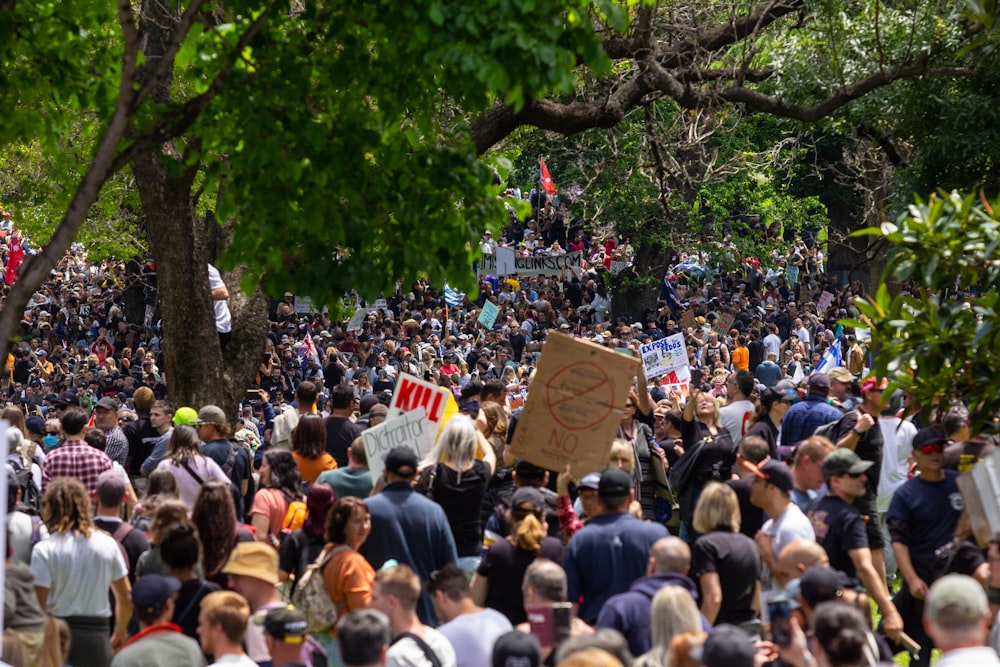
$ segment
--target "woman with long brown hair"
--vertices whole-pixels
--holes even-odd
[[[326,430],[324,420],[319,414],[310,413],[301,416],[297,424],[292,431],[291,443],[292,453],[299,469],[302,482],[312,484],[322,472],[338,468],[336,461],[325,449],[326,439]]]
[[[202,567],[205,579],[225,586],[228,578],[221,571],[237,541],[252,541],[253,536],[239,525],[236,520],[232,496],[228,486],[217,481],[209,481],[202,486],[191,513],[191,521],[197,528],[203,548]]]

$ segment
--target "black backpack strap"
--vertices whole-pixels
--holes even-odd
[[[413,640],[424,653],[426,657],[433,667],[442,667],[440,660],[433,650],[423,639],[412,633],[405,632],[395,637],[392,642],[393,645],[405,638]]]

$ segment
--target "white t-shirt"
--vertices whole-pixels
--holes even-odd
[[[13,550],[12,561],[29,565],[33,544],[33,539],[32,535],[35,529],[31,516],[24,512],[14,511],[7,514],[7,527],[9,539],[9,547]],[[48,537],[48,532],[44,524],[39,522],[38,525],[39,539],[43,540]]]
[[[213,300],[215,319],[217,332],[222,333],[227,333],[231,331],[231,318],[229,308],[226,300]],[[212,290],[225,286],[218,269],[209,263],[208,268],[210,288]]]
[[[791,502],[784,512],[776,519],[769,519],[762,525],[762,531],[773,538],[773,552],[776,558],[785,546],[798,540],[815,541],[815,533],[810,521],[800,508]]]
[[[57,533],[38,543],[33,550],[30,563],[36,585],[50,589],[45,612],[56,617],[81,616],[111,617],[112,611],[109,601],[109,589],[112,582],[128,576],[127,566],[119,546],[112,537],[95,529],[89,538],[77,533]]]
[[[917,430],[912,422],[894,416],[878,417],[883,439],[883,448],[876,503],[878,512],[883,513],[888,511],[893,494],[907,480],[909,471],[908,462],[913,450],[912,442]]]
[[[492,664],[493,647],[498,638],[513,629],[509,620],[501,613],[493,609],[485,609],[479,612],[461,615],[442,625],[438,629],[450,642],[455,651],[458,667],[475,667]]]
[[[432,667],[432,663],[427,659],[423,650],[410,638],[406,637],[393,644],[388,650],[386,660],[386,667]],[[437,656],[442,667],[457,667],[457,661],[455,651],[446,637],[438,631],[425,626],[423,639]],[[490,662],[480,664],[491,664]]]
[[[229,654],[221,657],[209,667],[258,667],[258,663],[254,662],[247,654]]]
[[[734,446],[738,446],[748,427],[750,418],[754,412],[754,405],[751,401],[745,400],[735,402],[720,409],[720,420],[721,424],[729,433]]]

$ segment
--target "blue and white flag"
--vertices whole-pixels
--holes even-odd
[[[450,307],[457,307],[463,305],[465,294],[452,289],[445,282],[444,291],[444,299],[446,304]]]
[[[841,351],[840,338],[838,337],[824,354],[816,367],[814,372],[827,372],[831,369],[842,365],[842,356]]]

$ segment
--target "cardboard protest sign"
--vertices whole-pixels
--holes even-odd
[[[1000,531],[1000,448],[977,463],[971,470],[960,475],[956,481],[964,499],[965,508],[971,521],[972,529],[981,545],[989,542],[991,536]]]
[[[561,255],[548,256],[536,255],[528,257],[515,256],[513,270],[509,273],[501,273],[500,268],[509,269],[504,259],[505,265],[501,266],[497,255],[491,254],[483,254],[479,266],[479,275],[508,275],[515,274],[522,277],[528,277],[541,275],[552,276],[559,276],[565,268],[577,271],[581,265],[583,257],[583,251],[578,251]]]
[[[498,316],[500,311],[498,306],[492,302],[486,301],[483,306],[482,310],[477,322],[487,329],[491,329],[493,326]]]
[[[735,320],[735,315],[727,312],[719,312],[713,324],[713,329],[721,335],[726,335],[732,327]]]
[[[441,422],[450,398],[454,401],[454,397],[448,389],[407,374],[400,374],[390,406],[387,421],[402,413],[423,409],[427,420],[433,424],[436,431]]]
[[[413,411],[399,414],[383,423],[365,430],[362,434],[369,467],[373,479],[379,479],[384,469],[384,457],[395,446],[406,446],[416,451],[418,460],[422,460],[434,447],[436,436],[436,428],[427,419],[423,407]]]
[[[381,299],[376,299],[372,307],[377,310],[388,310],[387,300],[383,298]]]
[[[638,362],[590,342],[553,332],[546,339],[525,408],[520,419],[511,448],[515,456],[550,470],[561,471],[570,463],[575,477],[607,467],[607,456],[621,419]]]
[[[640,346],[640,354],[648,378],[666,376],[663,381],[671,384],[688,383],[691,377],[684,334],[678,333],[662,339]]]
[[[683,312],[680,322],[681,327],[686,330],[689,328],[693,329],[697,327],[696,316],[693,309],[689,308]]]

